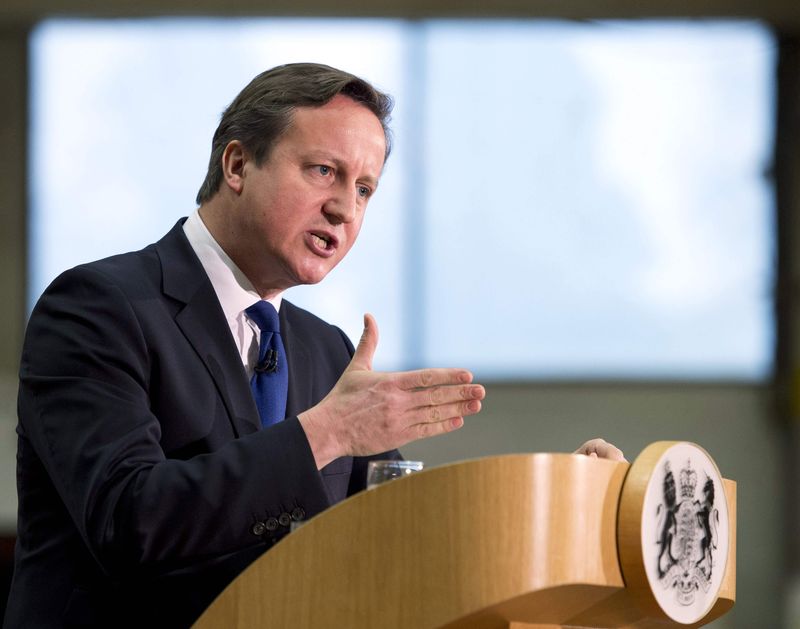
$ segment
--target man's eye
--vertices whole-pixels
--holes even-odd
[[[368,188],[363,186],[359,186],[358,189],[359,196],[364,197],[362,198],[367,198],[370,196],[371,192],[372,191]]]
[[[324,165],[320,165],[317,167],[320,174],[324,176],[328,176],[332,171],[331,167]]]

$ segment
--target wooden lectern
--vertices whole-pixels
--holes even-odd
[[[727,562],[718,598],[703,621],[688,626],[648,612],[622,577],[617,529],[621,492],[632,465],[567,454],[529,454],[499,456],[462,462],[427,470],[358,494],[314,518],[290,534],[248,568],[219,596],[194,626],[198,629],[312,628],[363,629],[414,628],[477,629],[575,627],[683,627],[704,625],[729,610],[735,601],[735,482],[723,480],[731,521]]]

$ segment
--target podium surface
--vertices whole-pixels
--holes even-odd
[[[520,454],[476,459],[427,470],[358,494],[314,518],[282,540],[234,580],[195,624],[196,629],[289,627],[296,628],[403,628],[488,629],[508,627],[682,627],[701,626],[726,612],[735,602],[735,482],[723,480],[731,519],[727,562],[718,598],[703,621],[690,625],[677,623],[641,605],[634,590],[626,587],[620,562],[617,522],[622,489],[632,465],[569,454]]]

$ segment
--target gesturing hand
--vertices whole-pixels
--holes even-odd
[[[396,448],[409,442],[455,430],[463,425],[465,417],[479,412],[486,390],[480,385],[472,383],[472,373],[462,369],[426,369],[403,372],[372,372],[372,361],[378,342],[378,328],[373,316],[367,314],[364,318],[364,331],[350,363],[333,389],[321,402],[299,416],[319,469],[339,456],[369,455]]]

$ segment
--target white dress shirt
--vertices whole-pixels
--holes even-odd
[[[256,324],[243,311],[261,299],[250,281],[218,244],[203,222],[197,209],[186,221],[183,227],[185,234],[210,280],[220,303],[234,340],[249,378],[253,373],[254,367],[258,359],[260,332]],[[282,293],[268,300],[279,312],[282,299]]]

